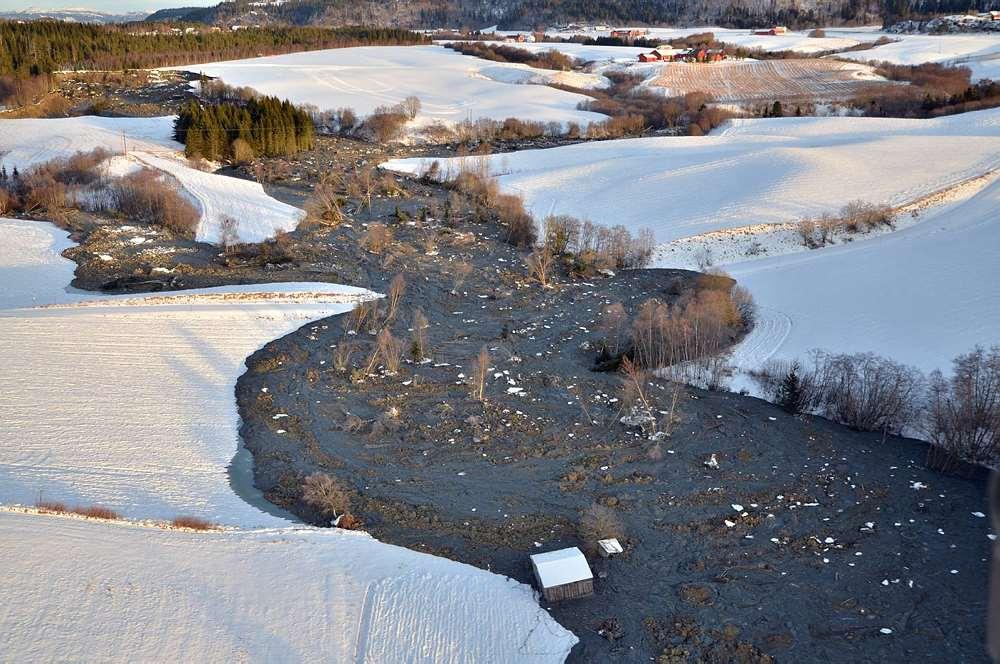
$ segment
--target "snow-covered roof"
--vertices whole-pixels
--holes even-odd
[[[590,568],[582,552],[576,547],[563,549],[532,555],[530,557],[539,581],[544,588],[549,588],[579,581],[593,578]]]

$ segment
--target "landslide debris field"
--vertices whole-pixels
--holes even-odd
[[[656,379],[645,389],[659,419],[656,431],[623,425],[623,378],[616,372],[593,372],[600,308],[620,300],[631,314],[651,294],[671,303],[706,286],[695,273],[649,269],[575,280],[562,273],[549,290],[527,278],[522,252],[503,242],[504,229],[460,209],[448,223],[442,213],[450,193],[435,185],[402,180],[335,228],[310,224],[260,248],[230,254],[149,230],[156,251],[140,255],[107,224],[80,229],[78,285],[116,290],[188,287],[267,280],[335,280],[385,293],[397,273],[407,282],[390,328],[408,347],[415,309],[426,315],[429,362],[403,361],[394,376],[379,365],[363,376],[338,369],[337,347],[353,347],[348,364],[363,369],[375,337],[364,330],[352,335],[349,315],[325,319],[269,344],[249,358],[236,394],[257,483],[269,499],[316,523],[330,520],[301,500],[302,481],[313,472],[326,472],[348,488],[354,524],[385,541],[441,555],[530,582],[529,553],[588,543],[580,535],[581,511],[602,514],[618,530],[626,553],[609,561],[592,556],[596,596],[549,607],[553,616],[582,639],[570,659],[577,661],[804,661],[855,662],[920,655],[926,662],[983,661],[989,523],[984,480],[945,476],[923,469],[924,446],[914,441],[854,432],[819,418],[793,417],[764,402],[738,395],[684,388]],[[300,206],[316,174],[386,157],[337,140],[282,166],[268,192]],[[469,394],[475,358],[484,343],[491,356],[483,403]],[[378,254],[363,248],[376,221],[392,232],[388,247]]]

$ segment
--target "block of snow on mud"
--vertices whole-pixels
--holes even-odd
[[[593,575],[584,555],[576,546],[564,549],[535,554],[530,556],[535,577],[539,587],[546,601],[554,602],[585,597],[593,595]]]
[[[608,539],[603,539],[598,541],[598,551],[601,556],[605,558],[609,558],[614,555],[620,554],[623,552],[623,548],[616,538],[612,538]]]

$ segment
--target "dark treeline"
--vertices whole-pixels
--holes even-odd
[[[423,43],[427,38],[405,30],[388,28],[346,27],[332,29],[287,27],[213,31],[201,25],[197,33],[175,34],[163,25],[139,23],[119,25],[88,25],[54,21],[40,21],[20,23],[0,21],[0,75],[36,76],[67,69],[134,69],[189,64],[217,59],[230,59],[317,49],[370,45]]]
[[[227,159],[243,162],[257,156],[282,156],[313,148],[314,141],[314,126],[309,115],[289,102],[272,97],[260,97],[241,103],[225,103],[205,106],[193,100],[182,108],[175,123],[175,139],[185,144],[185,151],[188,157],[202,157],[209,160]]]
[[[567,71],[573,69],[574,59],[556,50],[551,50],[540,53],[534,53],[521,48],[492,43],[472,41],[455,41],[446,46],[463,54],[499,62],[510,62],[526,64],[536,68]]]

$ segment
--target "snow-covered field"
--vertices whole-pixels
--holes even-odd
[[[711,136],[627,139],[492,155],[487,164],[505,191],[520,193],[537,218],[552,214],[568,214],[605,224],[652,228],[659,244],[724,229],[790,222],[805,216],[837,211],[846,201],[857,199],[899,205],[1000,166],[1000,109],[929,120],[857,118],[792,118],[734,121],[719,133]],[[383,166],[402,173],[421,173],[429,166],[430,160],[406,159],[389,161]],[[443,173],[456,167],[454,160],[441,160]]]
[[[230,488],[227,467],[238,449],[238,424],[234,388],[247,356],[268,341],[296,329],[310,320],[349,310],[359,298],[372,296],[365,290],[327,284],[286,284],[216,288],[140,297],[104,296],[66,290],[75,265],[56,253],[69,246],[65,233],[40,222],[0,221],[2,288],[0,295],[0,350],[7,359],[0,373],[5,387],[0,396],[0,502],[33,504],[42,493],[47,500],[106,505],[132,518],[167,518],[186,513],[222,523],[245,525],[275,525],[279,522],[239,499]],[[240,293],[240,300],[221,300],[221,293]],[[312,294],[292,301],[291,292]]]
[[[361,533],[301,528],[217,532],[204,534],[0,511],[0,580],[4,601],[0,603],[0,622],[4,661],[337,662],[380,663],[561,662],[576,639],[541,610],[528,588],[506,578],[468,566],[381,543]]]
[[[488,118],[500,120],[512,117],[541,121],[576,122],[584,124],[605,119],[604,115],[577,110],[576,105],[588,97],[540,85],[523,85],[529,82],[540,82],[560,74],[516,64],[499,63],[462,55],[438,45],[418,46],[361,47],[316,51],[243,60],[176,67],[218,78],[231,85],[252,87],[262,93],[288,99],[299,104],[312,104],[323,110],[350,107],[363,116],[372,113],[377,107],[399,103],[409,96],[417,96],[423,104],[417,124],[428,124],[437,121],[448,123],[469,119]]]
[[[39,499],[108,506],[133,519],[169,519],[184,513],[236,528],[201,534],[123,523],[110,523],[0,509],[3,659],[39,661],[118,660],[124,652],[135,661],[341,661],[374,662],[562,661],[575,640],[539,607],[528,587],[475,568],[380,543],[365,535],[293,526],[237,498],[226,469],[238,446],[238,423],[233,386],[247,355],[265,342],[320,317],[343,311],[366,291],[327,284],[292,284],[223,288],[144,296],[103,297],[66,290],[74,265],[58,254],[69,245],[66,233],[41,222],[0,220],[0,384],[0,504],[34,503]]]
[[[646,80],[644,85],[660,89],[669,96],[678,96],[693,92],[710,92],[715,101],[725,103],[798,99],[813,101],[828,101],[850,98],[874,82],[886,83],[886,79],[876,75],[871,67],[861,64],[814,58],[809,59],[749,60],[727,60],[715,63],[670,63],[659,66],[659,74]]]
[[[996,179],[970,197],[930,210],[921,221],[897,232],[827,248],[728,265],[725,269],[753,294],[760,308],[760,323],[734,353],[733,364],[740,369],[753,370],[770,358],[805,360],[812,348],[836,353],[873,352],[922,369],[948,371],[952,357],[969,351],[974,346],[1000,343],[1000,179]],[[737,380],[737,386],[753,388],[746,380]]]
[[[886,35],[893,39],[899,39],[897,43],[887,44],[871,49],[842,53],[839,57],[860,61],[885,61],[896,64],[914,65],[928,62],[968,66],[972,71],[974,81],[985,77],[1000,81],[1000,33],[972,33],[968,34],[934,35],[916,34]]]
[[[183,149],[182,145],[173,140],[173,117],[141,118],[108,118],[96,116],[84,116],[69,118],[45,119],[0,119],[0,162],[10,171],[15,166],[22,171],[50,160],[69,157],[77,152],[86,152],[102,148],[114,154],[121,154],[123,150],[123,134],[128,149],[153,154],[174,154]]]
[[[242,242],[258,242],[271,238],[278,232],[293,230],[305,215],[302,211],[268,196],[259,183],[203,172],[189,166],[182,153],[183,146],[173,140],[173,117],[141,118],[111,118],[85,116],[65,119],[0,119],[0,161],[10,172],[15,166],[24,173],[34,166],[50,160],[102,148],[115,155],[113,170],[119,174],[141,165],[149,166],[170,176],[200,209],[201,219],[195,237],[200,241],[219,243],[222,238],[222,224],[225,219],[235,220],[235,236]],[[127,150],[128,158],[121,156]]]

